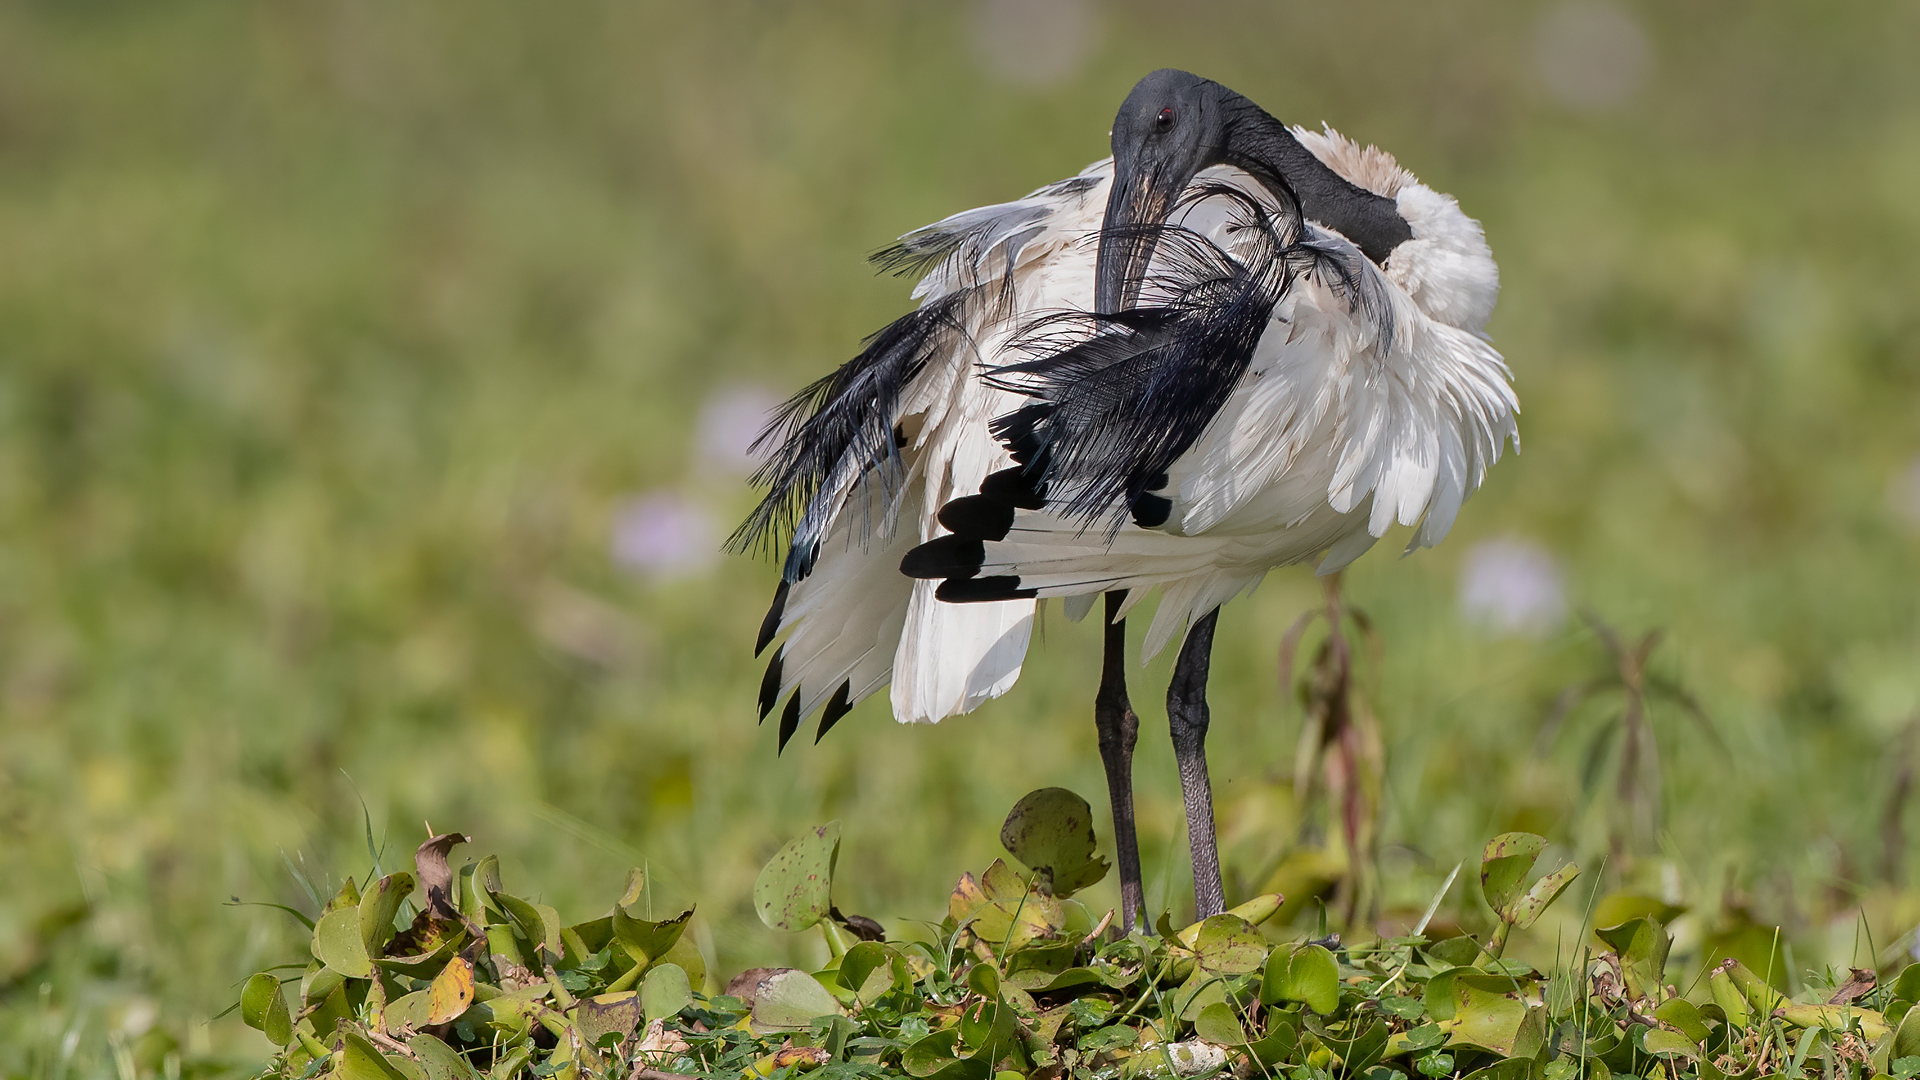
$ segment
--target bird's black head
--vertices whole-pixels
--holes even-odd
[[[1304,215],[1340,230],[1378,263],[1412,232],[1390,200],[1359,189],[1334,173],[1297,142],[1286,126],[1240,94],[1210,80],[1176,69],[1161,69],[1141,78],[1120,108],[1110,133],[1115,166],[1099,247],[1095,302],[1098,313],[1115,313],[1136,302],[1153,249],[1155,228],[1166,221],[1174,201],[1201,170],[1220,163],[1250,171],[1285,205],[1298,207]]]

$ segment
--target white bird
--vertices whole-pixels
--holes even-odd
[[[1112,126],[1113,157],[1016,202],[964,212],[910,234],[880,257],[884,266],[921,271],[917,310],[877,334],[859,357],[797,396],[763,438],[773,453],[758,479],[772,487],[735,542],[791,531],[790,554],[758,647],[786,632],[761,688],[762,717],[786,696],[780,744],[822,703],[821,732],[891,679],[896,719],[932,723],[1005,692],[1019,675],[1037,599],[1059,595],[1077,619],[1106,593],[1106,654],[1095,717],[1113,805],[1125,924],[1130,928],[1142,902],[1129,777],[1137,722],[1127,702],[1121,656],[1124,614],[1152,588],[1162,596],[1143,651],[1149,657],[1187,628],[1167,702],[1187,812],[1199,915],[1223,909],[1205,754],[1207,673],[1217,608],[1277,567],[1317,558],[1321,574],[1347,566],[1396,522],[1415,527],[1408,550],[1438,542],[1515,430],[1510,374],[1483,332],[1498,292],[1498,273],[1479,225],[1376,149],[1282,124],[1236,92],[1184,72],[1159,70],[1135,85]]]

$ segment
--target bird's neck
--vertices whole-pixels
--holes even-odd
[[[1253,173],[1282,200],[1297,199],[1304,217],[1339,232],[1353,242],[1373,263],[1384,266],[1393,249],[1413,236],[1411,228],[1398,211],[1395,201],[1360,188],[1335,172],[1302,145],[1287,126],[1244,97],[1234,110],[1225,150],[1226,163]]]

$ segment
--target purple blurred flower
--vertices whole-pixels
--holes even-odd
[[[1466,619],[1499,633],[1538,636],[1554,630],[1565,614],[1566,604],[1559,570],[1553,556],[1538,544],[1510,537],[1481,542],[1468,550],[1463,561],[1460,601]]]
[[[664,579],[684,576],[702,571],[716,561],[720,540],[715,522],[706,507],[673,493],[652,493],[630,500],[614,516],[610,548],[613,559],[623,568],[645,576]]]
[[[758,463],[749,449],[781,402],[779,396],[761,384],[741,383],[721,387],[712,393],[703,404],[698,420],[696,444],[699,470],[713,470],[738,475],[750,474]]]

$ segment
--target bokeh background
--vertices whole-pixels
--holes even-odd
[[[782,759],[754,718],[751,643],[776,570],[716,548],[751,503],[744,447],[769,404],[837,364],[907,303],[905,282],[870,275],[866,253],[946,212],[1013,197],[1102,157],[1112,110],[1139,74],[1172,64],[1219,78],[1287,119],[1377,142],[1484,222],[1506,283],[1491,330],[1517,375],[1526,452],[1501,462],[1444,547],[1399,561],[1393,536],[1347,576],[1380,641],[1361,674],[1387,748],[1380,825],[1385,907],[1419,909],[1454,865],[1503,828],[1537,828],[1602,884],[1686,908],[1693,942],[1749,920],[1785,926],[1796,972],[1900,946],[1912,924],[1909,774],[1920,691],[1920,198],[1920,4],[1901,2],[1148,3],[1101,0],[623,3],[48,0],[0,4],[0,1073],[47,1078],[245,1071],[269,1048],[225,1009],[245,975],[300,949],[291,919],[228,899],[294,904],[372,866],[367,835],[392,869],[431,828],[464,830],[503,858],[507,883],[581,919],[602,913],[630,864],[648,868],[659,903],[700,903],[701,943],[721,970],[813,956],[819,945],[761,928],[747,898],[762,860],[806,824],[844,821],[840,906],[888,921],[936,917],[956,873],[991,859],[1002,814],[1027,789],[1062,784],[1105,806],[1090,717],[1097,637],[1051,610],[1017,693],[936,729],[899,729],[876,701]],[[1291,790],[1300,708],[1276,683],[1280,636],[1319,596],[1306,571],[1284,571],[1224,614],[1214,682],[1214,764],[1234,887],[1249,889],[1325,833]],[[1176,786],[1159,705],[1165,660],[1134,678],[1145,723],[1138,778],[1150,900],[1188,905]],[[1592,616],[1632,637],[1657,628],[1643,807],[1618,806],[1620,695]],[[1461,885],[1441,915],[1472,924],[1474,891]],[[1548,729],[1565,690],[1600,688]],[[1691,694],[1719,741],[1677,703]]]

